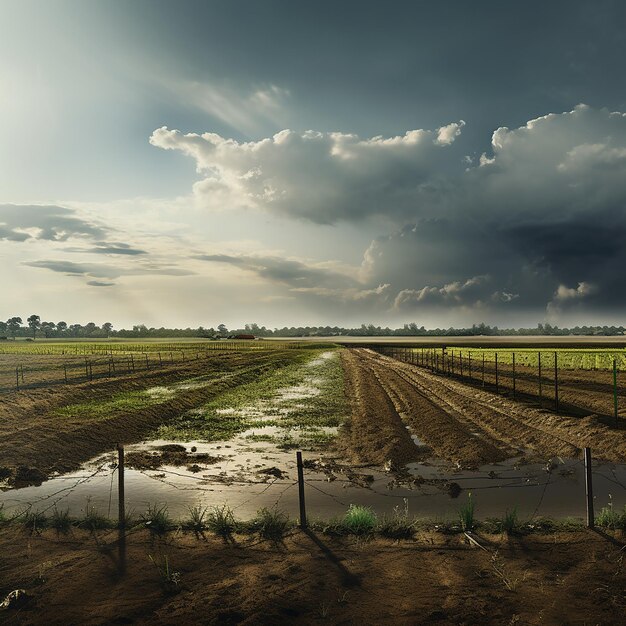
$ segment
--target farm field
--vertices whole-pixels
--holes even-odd
[[[106,615],[123,614],[132,619],[147,609],[154,623],[172,623],[201,601],[229,623],[258,619],[263,610],[279,619],[290,606],[305,623],[377,614],[379,623],[416,622],[418,609],[443,623],[455,623],[469,602],[471,618],[486,623],[551,623],[563,598],[589,591],[579,564],[596,556],[586,575],[605,591],[605,602],[594,602],[595,623],[610,623],[624,606],[620,527],[626,520],[626,431],[610,422],[611,371],[561,371],[561,403],[558,415],[549,403],[547,378],[543,408],[533,394],[532,365],[517,364],[516,398],[507,387],[507,360],[502,358],[498,394],[492,385],[493,362],[486,358],[486,379],[444,375],[364,347],[343,348],[327,344],[266,342],[253,348],[243,344],[185,353],[185,359],[162,358],[169,351],[155,343],[149,351],[139,343],[117,357],[115,370],[108,368],[112,355],[87,354],[94,374],[84,370],[85,354],[3,354],[0,364],[10,374],[18,359],[30,358],[26,371],[49,370],[77,359],[76,375],[66,383],[43,378],[19,388],[8,386],[0,396],[0,474],[2,478],[0,544],[26,536],[30,547],[0,565],[0,593],[24,586],[32,597],[31,613],[25,608],[22,623],[39,623],[38,606],[67,607],[69,593],[85,597],[85,603],[75,603],[75,623],[107,623]],[[128,517],[127,589],[116,576],[117,442],[125,445],[126,513]],[[596,512],[614,525],[597,534],[584,530],[585,494],[582,448],[592,448]],[[192,512],[209,515],[222,510],[243,526],[225,544],[200,522],[201,534],[189,532]],[[292,527],[299,514],[295,450],[302,450],[307,512],[312,527],[306,533]],[[175,594],[164,594],[157,567],[148,557],[169,558],[183,579]],[[262,539],[257,521],[264,511],[289,516],[279,542]],[[461,512],[468,504],[486,551],[466,543]],[[354,505],[370,520],[370,532],[353,537],[346,525]],[[391,578],[413,599],[390,608],[383,602]],[[406,572],[409,565],[423,569],[428,583],[417,593]],[[104,582],[90,593],[84,589],[81,567]],[[546,603],[542,621],[528,614],[527,602]],[[163,533],[148,531],[160,512],[169,521]],[[512,513],[516,532],[502,536],[502,520]],[[219,563],[219,581],[207,573],[205,562]],[[258,582],[245,588],[235,582],[242,576]],[[302,598],[296,590],[313,585],[316,591]],[[90,615],[90,602],[102,608],[103,614]],[[53,608],[46,623],[57,623]],[[46,573],[32,575],[37,563]],[[68,520],[63,531],[58,528],[60,518]],[[553,584],[557,570],[564,584]],[[148,353],[149,367],[138,366]],[[264,596],[275,598],[270,610]],[[290,588],[296,600],[285,599]]]

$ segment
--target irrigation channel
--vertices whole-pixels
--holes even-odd
[[[351,504],[367,505],[379,515],[406,508],[412,516],[443,521],[454,520],[462,503],[471,492],[479,519],[502,516],[506,511],[516,509],[520,519],[531,521],[540,517],[585,517],[586,509],[584,460],[560,455],[540,456],[537,451],[517,448],[516,452],[475,467],[453,462],[434,452],[430,442],[423,441],[408,419],[402,423],[416,452],[414,460],[399,464],[395,462],[373,464],[350,462],[334,448],[304,450],[304,478],[308,518],[328,519],[343,514]],[[125,496],[127,511],[138,516],[151,505],[166,505],[172,518],[185,518],[191,506],[220,506],[226,503],[240,519],[251,518],[260,507],[277,507],[296,518],[298,513],[298,492],[295,448],[307,439],[280,424],[290,412],[304,409],[324,392],[325,370],[340,358],[339,351],[327,351],[305,365],[311,370],[298,385],[277,389],[269,403],[266,399],[246,406],[220,408],[222,416],[254,418],[252,427],[220,441],[153,438],[124,447],[127,461],[125,472]],[[51,513],[54,509],[69,510],[70,516],[81,517],[89,507],[110,518],[117,518],[117,452],[113,449],[86,462],[78,471],[50,477],[39,485],[4,489],[0,494],[0,503],[6,515],[29,509]],[[602,462],[592,464],[595,510],[608,505],[618,508],[626,506],[626,464]],[[343,438],[342,428],[327,427],[315,430],[318,436]],[[394,404],[401,419],[403,414],[397,397]],[[152,463],[154,454],[161,454],[161,463]],[[481,440],[481,432],[470,432],[469,436]],[[360,360],[367,368],[371,353]]]

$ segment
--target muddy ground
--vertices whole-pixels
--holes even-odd
[[[622,623],[626,607],[624,550],[622,541],[590,532],[518,537],[489,536],[480,538],[488,550],[473,547],[461,536],[422,532],[413,540],[356,539],[295,530],[279,543],[239,535],[230,544],[213,537],[197,537],[192,533],[172,533],[162,538],[151,537],[147,531],[132,532],[128,537],[126,574],[119,575],[116,531],[91,535],[84,531],[58,536],[51,530],[35,536],[9,526],[0,532],[0,593],[3,597],[13,589],[24,589],[29,597],[22,607],[0,612],[0,621],[5,624],[288,624],[379,624],[584,625],[611,625]],[[179,583],[165,588],[150,556],[161,565],[166,555],[172,571],[178,573]]]
[[[558,384],[559,407],[562,412],[581,416],[593,414],[606,418],[605,422],[614,424],[613,372],[609,370],[575,370],[559,369],[557,374]],[[518,399],[540,404],[538,368],[518,364],[515,369],[515,392]],[[542,368],[542,378],[541,401],[544,407],[551,410],[555,408],[555,391],[553,362],[546,358]],[[463,370],[462,377],[457,353],[455,360],[454,377],[467,383],[482,386],[482,363],[472,358],[470,378],[467,355],[463,359]],[[498,364],[498,392],[513,398],[513,369],[511,364],[502,363]],[[626,372],[617,372],[618,415],[626,428]],[[484,378],[486,388],[495,392],[496,386],[495,363],[486,361]]]
[[[117,442],[130,443],[139,441],[158,427],[188,410],[200,406],[222,391],[249,381],[289,360],[295,351],[269,350],[268,351],[211,353],[204,358],[157,369],[149,369],[114,378],[105,378],[76,384],[18,391],[2,394],[0,404],[0,466],[14,472],[20,466],[37,469],[45,475],[55,472],[67,472],[78,468],[81,464],[102,452],[112,450]],[[210,384],[191,389],[140,409],[114,411],[105,417],[92,414],[87,410],[76,416],[68,417],[55,413],[58,409],[69,404],[77,404],[109,399],[115,394],[138,391],[168,385],[195,377],[215,374],[217,378]]]
[[[432,374],[427,370],[363,349],[349,349],[342,353],[353,405],[352,418],[346,430],[343,447],[355,462],[398,465],[423,455],[437,456],[462,467],[473,467],[524,454],[546,458],[557,456],[578,458],[584,446],[591,446],[595,459],[622,463],[626,458],[626,429],[616,430],[595,414],[581,417],[556,414],[462,382],[456,379]],[[416,447],[407,428],[407,424],[422,445]]]

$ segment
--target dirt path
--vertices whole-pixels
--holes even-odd
[[[394,421],[398,415],[410,426],[413,433],[438,456],[464,467],[470,467],[500,460],[529,451],[546,458],[555,456],[578,457],[583,446],[591,446],[595,457],[617,462],[626,461],[626,430],[615,431],[593,415],[584,418],[558,415],[523,404],[485,390],[466,385],[452,378],[435,375],[424,369],[383,356],[366,349],[352,349],[344,361],[349,378],[374,377],[378,384],[369,386],[367,396],[355,395],[355,414],[362,416],[366,410],[361,405],[375,404],[381,407],[376,415],[378,421]],[[391,417],[383,416],[385,402],[394,406],[388,413]]]
[[[468,546],[463,537],[421,532],[416,539],[397,542],[380,539],[368,541],[295,531],[278,544],[240,535],[230,544],[210,536],[201,537],[179,532],[153,539],[145,530],[129,535],[127,550],[127,570],[124,577],[117,576],[115,539],[117,532],[90,534],[75,530],[66,536],[47,531],[35,536],[13,527],[0,531],[0,596],[20,587],[31,597],[22,609],[2,612],[0,622],[10,625],[191,624],[441,624],[445,626],[462,624],[505,625],[617,624],[623,621],[625,573],[621,559],[620,545],[591,532],[513,538],[489,537],[490,552]],[[175,593],[164,593],[150,555],[160,564],[167,555],[171,570],[179,573],[180,581]]]

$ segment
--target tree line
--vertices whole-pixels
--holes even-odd
[[[23,321],[21,317],[12,317],[5,321],[0,321],[0,339],[36,338],[108,338],[112,337],[127,338],[174,338],[179,337],[222,338],[244,334],[259,337],[370,336],[476,336],[547,335],[552,336],[575,335],[593,335],[608,336],[625,335],[626,329],[622,326],[576,326],[572,328],[560,328],[556,325],[540,324],[532,328],[502,329],[484,324],[475,324],[468,328],[441,328],[427,329],[414,323],[408,323],[399,328],[382,327],[371,324],[364,324],[355,328],[347,328],[336,326],[320,326],[288,327],[269,329],[254,323],[246,324],[244,328],[229,329],[223,324],[219,324],[216,328],[200,326],[196,328],[150,328],[143,324],[135,325],[130,329],[114,329],[113,324],[106,322],[100,325],[90,322],[84,325],[74,323],[42,321],[39,315],[32,314]]]

